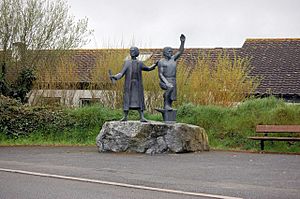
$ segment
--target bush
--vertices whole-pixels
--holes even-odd
[[[231,106],[246,99],[257,87],[259,85],[260,79],[249,75],[251,70],[250,59],[246,58],[242,58],[235,55],[230,56],[224,51],[216,54],[216,58],[214,61],[211,54],[199,54],[194,67],[191,67],[181,64],[178,69],[178,88],[183,93],[179,96],[179,100],[178,104],[182,104],[184,102],[190,102],[201,105],[212,105]]]
[[[26,106],[15,100],[4,96],[0,96],[0,116],[1,114],[0,123],[0,132],[11,138],[17,138],[20,136],[28,135],[33,132],[38,130],[43,131],[46,133],[52,130],[58,131],[64,128],[73,124],[73,122],[63,110],[58,108],[50,107],[30,107]]]
[[[55,144],[59,143],[64,144],[89,144],[94,143],[95,138],[104,122],[111,120],[119,120],[122,116],[122,112],[119,110],[114,110],[101,106],[91,106],[75,109],[68,109],[61,107],[54,107],[46,106],[48,107],[36,106],[28,107],[13,99],[2,96],[0,96],[0,142],[25,144],[28,143],[41,144],[39,143]]]

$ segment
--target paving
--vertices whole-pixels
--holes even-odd
[[[117,153],[98,153],[97,147],[0,147],[0,168],[66,176],[135,185],[188,192],[209,194],[232,197],[249,198],[269,198],[275,199],[283,198],[300,199],[300,155],[264,154],[214,151],[197,153],[151,155],[139,154]],[[163,192],[121,187],[110,185],[90,183],[36,176],[0,171],[0,198],[127,198],[210,198]]]

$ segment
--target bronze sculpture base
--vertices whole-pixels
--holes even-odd
[[[175,109],[170,110],[162,109],[154,109],[156,110],[161,113],[162,113],[163,119],[164,122],[167,123],[176,123],[176,116],[177,110]]]

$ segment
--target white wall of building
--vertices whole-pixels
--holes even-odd
[[[39,101],[44,99],[47,98],[55,99],[59,100],[60,104],[62,104],[71,107],[77,107],[81,106],[84,101],[92,100],[96,100],[104,104],[108,104],[113,107],[114,107],[115,103],[116,93],[115,91],[105,90],[33,90],[29,93],[28,98],[29,96],[28,102],[30,105],[34,105],[38,103],[39,103]]]

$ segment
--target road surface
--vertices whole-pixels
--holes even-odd
[[[213,196],[225,197],[278,199],[285,198],[300,199],[300,155],[261,154],[226,152],[219,152],[215,151],[198,153],[153,155],[116,153],[98,153],[97,147],[0,147],[0,198],[99,198],[124,198],[128,199],[139,198],[188,198],[214,198]],[[132,186],[161,189],[162,191],[110,185],[103,183],[95,183],[57,178],[3,171],[8,168],[13,171],[19,171],[39,173],[47,175],[55,175],[106,182],[121,183]],[[172,193],[164,190],[178,191],[183,193]],[[194,193],[199,195],[189,195],[184,193]]]

